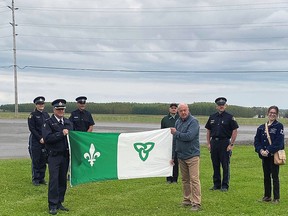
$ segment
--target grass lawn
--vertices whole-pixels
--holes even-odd
[[[144,115],[124,114],[92,114],[93,118],[97,125],[97,122],[121,122],[142,123],[155,123],[160,124],[161,120],[164,116],[165,115]],[[259,125],[264,123],[268,119],[266,118],[236,118],[237,121],[240,126],[243,125],[248,125],[259,126]],[[17,117],[15,117],[15,113],[9,112],[0,112],[0,119],[27,119],[30,113],[19,113]],[[206,124],[207,120],[208,120],[208,116],[195,116],[199,121],[200,124]],[[287,125],[288,123],[288,118],[282,118],[278,120],[285,125]],[[67,113],[66,112],[65,117],[69,118],[70,114],[71,113]],[[192,114],[193,116],[193,111]]]
[[[181,207],[180,203],[182,200],[181,183],[169,185],[165,183],[165,178],[155,178],[107,181],[91,183],[68,188],[64,205],[70,209],[69,213],[59,211],[58,215],[81,215],[85,216],[94,215],[134,215],[178,215],[222,215],[287,215],[288,207],[288,170],[287,165],[280,167],[281,202],[278,205],[270,203],[261,203],[257,201],[263,194],[263,186],[261,160],[257,156],[252,146],[247,145],[245,146],[236,146],[233,152],[231,163],[231,175],[230,190],[226,193],[218,191],[210,191],[209,189],[212,185],[212,168],[209,154],[206,148],[202,146],[201,153],[201,166],[200,170],[202,189],[202,210],[198,212],[192,212],[187,208]],[[30,165],[30,159],[11,159],[7,160],[0,160],[0,215],[18,216],[48,215],[47,200],[47,186],[42,186],[36,187],[31,184]]]

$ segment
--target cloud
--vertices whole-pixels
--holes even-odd
[[[16,19],[17,25],[17,55],[19,94],[19,103],[30,102],[37,95],[45,95],[52,100],[57,97],[63,97],[72,102],[77,95],[87,95],[95,102],[123,101],[138,102],[167,102],[174,101],[191,103],[195,101],[213,101],[219,95],[228,96],[230,103],[247,106],[266,106],[270,101],[283,108],[288,108],[283,99],[277,99],[278,92],[287,95],[287,73],[276,73],[276,71],[287,71],[287,22],[288,18],[287,3],[258,1],[246,3],[232,1],[190,1],[162,0],[156,1],[144,0],[96,1],[89,0],[77,1],[68,0],[64,1],[46,0],[41,1],[27,0],[16,2]],[[0,68],[1,84],[3,79],[6,86],[1,86],[0,103],[13,103],[13,71],[2,66],[13,65],[13,60],[12,50],[11,25],[11,11],[7,9],[0,23],[0,35],[6,36],[0,39]],[[26,66],[39,66],[43,68],[32,68]],[[44,68],[54,66],[54,70]],[[5,6],[6,1],[2,1],[1,5]],[[263,71],[250,73],[246,71]]]

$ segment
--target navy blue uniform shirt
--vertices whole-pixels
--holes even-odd
[[[218,138],[223,139],[225,138],[230,139],[232,135],[233,130],[239,128],[238,124],[233,116],[227,112],[225,111],[221,113],[218,112],[211,115],[208,120],[205,126],[206,129],[210,130],[210,136],[213,138]]]
[[[34,140],[37,140],[39,143],[42,136],[42,127],[45,121],[45,120],[50,118],[49,114],[45,111],[40,112],[39,110],[35,109],[35,111],[31,112],[31,113],[28,118],[28,126]]]
[[[87,132],[88,128],[93,125],[95,124],[91,114],[89,111],[85,110],[80,111],[78,108],[77,110],[73,111],[70,116],[69,119],[73,124],[73,126],[74,130],[79,131]]]
[[[63,118],[64,123],[63,124],[59,123],[55,116],[53,115],[47,120],[46,120],[42,128],[42,132],[45,143],[45,146],[48,151],[57,152],[63,152],[68,150],[68,143],[67,138],[63,133],[63,129],[73,130],[73,126],[71,122],[67,118]]]

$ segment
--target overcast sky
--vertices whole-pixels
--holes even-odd
[[[61,97],[72,102],[78,95],[86,95],[89,102],[161,102],[165,103],[176,102],[213,102],[217,96],[226,96],[229,104],[249,107],[277,105],[284,109],[288,109],[288,1],[274,0],[208,0],[156,0],[15,0],[15,7],[20,8],[15,11],[16,31],[18,94],[19,103],[32,102],[37,95],[45,95],[47,102]],[[11,0],[0,0],[0,104],[14,103],[14,87],[12,26],[8,23],[12,21],[11,10],[6,6],[11,5]]]

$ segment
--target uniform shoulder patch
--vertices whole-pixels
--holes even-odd
[[[31,119],[33,115],[31,114],[27,117],[30,119]]]

